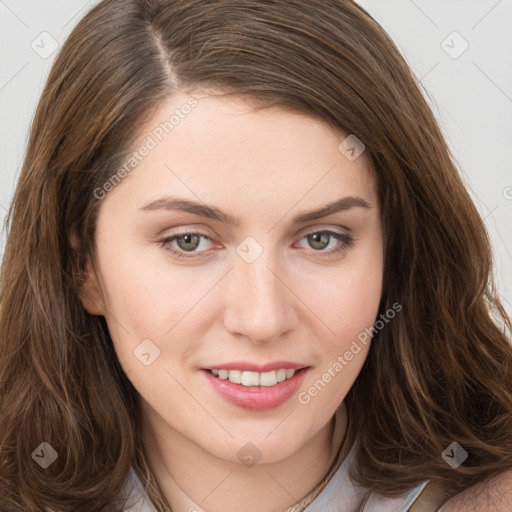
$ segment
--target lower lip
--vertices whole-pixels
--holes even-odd
[[[297,370],[293,377],[275,385],[267,387],[263,386],[245,386],[220,379],[214,376],[207,370],[203,370],[208,380],[215,390],[226,400],[239,408],[253,410],[267,410],[278,407],[286,401],[297,392],[304,380],[308,368]]]

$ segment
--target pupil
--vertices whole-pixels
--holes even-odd
[[[328,244],[329,235],[326,233],[316,233],[310,236],[314,239],[313,240],[312,244],[314,248],[315,246],[314,244],[319,243],[321,247],[316,247],[321,249],[325,248]],[[324,240],[324,244],[321,240],[323,236]]]
[[[185,250],[189,249],[192,250],[197,247],[197,242],[198,236],[193,234],[188,234],[186,235],[182,235],[181,238],[186,243],[182,244],[178,244],[183,247],[180,247]],[[196,244],[193,244],[195,240]],[[191,243],[192,247],[189,247]]]

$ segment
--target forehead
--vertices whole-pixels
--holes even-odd
[[[292,208],[294,204],[310,205],[323,204],[347,195],[359,195],[375,205],[377,200],[374,175],[364,151],[354,160],[354,151],[346,153],[353,136],[333,128],[320,120],[276,106],[258,110],[246,99],[237,97],[219,98],[203,93],[186,93],[178,91],[164,101],[141,128],[131,151],[131,165],[126,177],[109,195],[115,200],[122,196],[125,201],[141,202],[162,195],[175,194],[218,204],[233,204],[238,212],[247,208]]]

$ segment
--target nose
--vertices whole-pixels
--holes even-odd
[[[290,289],[283,267],[276,265],[276,259],[264,252],[255,261],[249,263],[236,255],[232,270],[227,277],[229,281],[225,300],[224,323],[226,329],[235,336],[249,338],[254,344],[263,344],[277,339],[285,333],[294,329],[297,323],[296,298]]]

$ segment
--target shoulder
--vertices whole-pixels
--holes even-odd
[[[446,502],[439,510],[439,512],[510,512],[512,509],[512,470],[504,472],[493,478],[480,483],[456,495]]]

